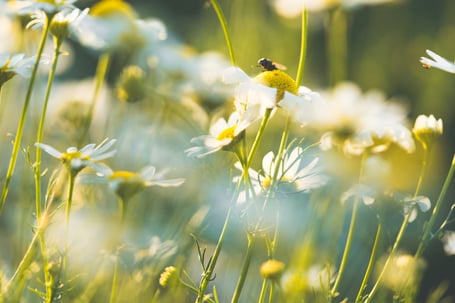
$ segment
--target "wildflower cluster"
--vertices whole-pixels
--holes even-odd
[[[222,9],[217,0],[209,1],[221,24],[230,59],[216,51],[199,52],[184,43],[159,18],[147,16],[148,9],[139,10],[124,0],[100,0],[87,7],[75,0],[0,0],[0,40],[6,36],[11,43],[0,43],[0,129],[5,136],[0,137],[0,259],[0,303],[27,302],[196,302],[292,302],[420,303],[430,265],[429,247],[455,256],[454,205],[445,205],[455,170],[454,159],[438,194],[431,186],[442,165],[433,164],[443,152],[445,133],[442,117],[448,113],[422,114],[405,106],[406,101],[379,90],[369,89],[346,60],[349,38],[345,35],[362,7],[397,2],[393,0],[284,0],[241,2],[243,6],[262,5],[265,13],[257,36],[251,38],[251,46],[268,31],[264,28],[277,21],[293,35],[295,18],[301,17],[300,41],[281,48],[286,54],[300,46],[298,61],[284,55],[286,66],[266,57],[252,58],[255,50],[237,53]],[[328,61],[304,77],[305,66],[317,65],[319,53],[305,51],[319,31],[308,34],[308,27],[321,25],[326,38]],[[455,64],[427,49],[428,57],[420,57],[421,66],[455,73]],[[267,42],[271,54],[288,39],[287,32]],[[442,284],[426,302],[439,302],[449,298]],[[250,10],[232,10],[231,21]],[[241,23],[245,33],[258,20]],[[416,56],[412,64],[423,75]],[[307,22],[308,15],[316,16],[315,23]],[[356,60],[371,65],[361,55]],[[202,28],[209,36],[213,28]]]

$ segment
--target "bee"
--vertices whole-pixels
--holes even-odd
[[[280,63],[274,62],[267,58],[262,58],[258,60],[258,66],[264,71],[282,70],[286,70],[286,67]]]

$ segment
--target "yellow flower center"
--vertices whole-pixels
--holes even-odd
[[[62,158],[63,161],[68,162],[72,161],[74,159],[89,160],[90,157],[85,155],[85,157],[81,152],[77,151],[69,151],[71,152],[67,152],[63,153]]]
[[[128,171],[115,171],[109,177],[109,179],[113,180],[118,179],[122,179],[125,181],[129,181],[136,178],[141,177],[136,173]]]
[[[235,132],[237,125],[233,125],[233,126],[227,128],[220,132],[216,138],[217,140],[232,139],[235,137]]]
[[[99,17],[111,17],[115,15],[121,15],[132,19],[136,19],[137,15],[133,8],[127,3],[121,0],[103,0],[93,5],[90,11],[91,15]]]
[[[265,189],[268,189],[270,186],[272,182],[272,179],[268,177],[264,178],[261,182],[261,186]]]
[[[287,91],[293,94],[298,94],[298,87],[294,79],[293,79],[287,74],[283,71],[279,70],[273,70],[271,71],[265,71],[256,76],[254,79],[255,82],[277,89],[277,101],[281,100],[284,96],[284,92]]]

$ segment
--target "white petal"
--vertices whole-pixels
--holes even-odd
[[[63,153],[57,150],[51,146],[46,144],[40,143],[35,143],[35,146],[42,149],[44,151],[50,155],[54,157],[59,159],[62,157]]]

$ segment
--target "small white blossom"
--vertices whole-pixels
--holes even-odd
[[[424,212],[428,211],[431,207],[431,203],[429,198],[425,196],[420,196],[414,197],[410,196],[406,196],[402,201],[404,204],[404,214],[407,215],[410,211],[409,218],[408,222],[412,222],[417,218],[418,210],[419,209],[421,210],[420,211]]]
[[[30,0],[18,0],[16,1],[10,1],[8,4],[10,10],[19,14],[30,14],[35,12],[39,10],[43,11],[48,14],[52,14],[60,12],[67,10],[71,10],[77,8],[73,4],[78,0],[52,0],[48,1]]]
[[[224,118],[220,118],[213,123],[209,131],[209,135],[200,136],[192,139],[191,142],[199,145],[188,149],[184,152],[189,156],[195,156],[199,158],[214,153],[227,147],[250,125],[250,121],[246,120],[240,120],[239,114],[237,112],[233,112],[227,122]]]
[[[65,152],[61,152],[49,145],[41,143],[35,143],[35,146],[41,149],[50,155],[62,161],[66,166],[67,164],[72,173],[77,173],[85,167],[90,166],[96,169],[97,167],[96,162],[102,160],[112,157],[116,152],[116,150],[108,150],[115,144],[116,140],[111,138],[111,140],[105,139],[99,145],[93,144],[89,144],[80,149],[80,150],[75,147],[69,147]]]
[[[447,255],[455,255],[455,231],[446,231],[443,236],[442,239],[444,246],[444,250]]]
[[[431,58],[422,57],[420,58],[420,62],[423,66],[427,68],[434,67],[450,73],[455,73],[455,63],[448,60],[431,51],[432,50],[426,50],[426,52]]]
[[[322,174],[322,170],[319,164],[319,158],[315,157],[308,164],[304,165],[302,163],[304,151],[301,147],[296,147],[290,152],[285,149],[283,158],[280,164],[276,164],[277,160],[273,152],[266,153],[262,161],[262,168],[259,172],[249,168],[249,172],[252,188],[252,192],[248,193],[244,191],[240,192],[238,203],[242,203],[246,201],[248,196],[250,197],[259,195],[263,191],[268,190],[272,184],[276,167],[278,165],[277,175],[276,180],[279,192],[307,192],[311,190],[325,185],[327,181],[327,177]],[[234,165],[239,170],[243,170],[239,162]],[[239,181],[240,176],[236,176],[233,180],[235,182]]]
[[[34,64],[36,60],[36,57],[31,57],[25,58],[25,54],[17,54],[13,55],[0,55],[0,74],[10,72],[17,74],[25,78],[30,77],[32,70]]]

